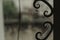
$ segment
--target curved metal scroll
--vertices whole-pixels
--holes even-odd
[[[41,32],[37,32],[35,37],[37,40],[45,40],[49,35],[51,33],[52,29],[53,26],[52,26],[52,23],[48,21],[47,21],[43,23],[43,27],[47,27],[48,28],[46,32],[42,34]],[[37,2],[41,1],[44,2],[50,9],[51,10],[51,13],[49,15],[46,15],[46,12],[48,13],[48,11],[47,10],[44,11],[44,15],[45,17],[50,17],[53,14],[53,9],[52,6],[46,0],[36,0],[34,1],[33,6],[34,6],[34,8],[39,9],[40,8],[40,4],[39,3],[37,4]],[[40,38],[38,36],[40,34]],[[47,26],[47,25],[50,25],[50,26]],[[48,24],[46,25],[46,24]],[[46,25],[46,26],[45,25]]]
[[[45,12],[44,10],[44,16],[46,17],[50,17],[51,16],[53,12],[53,8],[52,7],[47,1],[43,0],[35,0],[33,4],[33,6],[37,9],[41,8],[40,7],[40,4],[38,3],[39,4],[35,4],[39,1],[40,1],[44,2],[51,10],[51,13],[48,15],[46,15],[46,11],[48,13],[47,9]]]
[[[46,32],[42,34],[41,32],[37,32],[35,37],[36,37],[37,40],[44,40],[48,37],[52,30],[52,23],[47,21],[47,22],[44,23],[43,26],[44,27],[46,28],[47,26],[47,31]],[[38,36],[40,33],[40,39]],[[47,24],[47,25],[46,26],[46,24]]]

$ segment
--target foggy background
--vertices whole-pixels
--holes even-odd
[[[37,40],[35,39],[35,34],[36,34],[36,32],[38,32],[41,31],[43,33],[45,30],[39,26],[34,26],[33,28],[32,25],[31,26],[29,22],[32,22],[36,20],[33,18],[33,15],[34,15],[36,9],[33,7],[33,2],[34,0],[20,0],[20,13],[21,13],[21,21],[22,23],[27,22],[25,24],[22,24],[22,26],[20,26],[20,31],[19,31],[19,40]],[[3,3],[3,15],[4,15],[4,29],[6,30],[4,32],[5,32],[5,40],[17,40],[17,37],[18,37],[18,27],[19,27],[19,24],[18,23],[20,22],[18,20],[20,19],[18,18],[19,16],[18,15],[19,15],[19,0],[4,0],[3,2],[5,3]],[[48,6],[44,3],[43,2],[40,2],[41,7],[39,8],[40,11],[38,12],[39,18],[37,19],[37,22],[43,23],[43,22],[47,21],[47,20],[53,23],[53,15],[51,17],[47,18],[43,16],[43,13],[45,10],[48,10],[49,13],[48,14],[51,12]],[[53,31],[52,33],[47,40],[53,40]],[[52,0],[45,0],[48,1],[52,6],[53,7],[53,1]],[[6,1],[8,1],[6,2]],[[27,25],[27,24],[29,24]],[[25,24],[26,24],[26,25]],[[24,26],[25,25],[25,26]]]

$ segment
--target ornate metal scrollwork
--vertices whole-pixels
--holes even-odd
[[[47,1],[43,0],[35,0],[33,4],[33,6],[37,9],[38,9],[40,8],[40,4],[38,3],[39,4],[35,4],[39,1],[40,1],[44,2],[51,10],[51,13],[48,15],[46,15],[46,11],[48,13],[47,9],[45,12],[44,10],[44,16],[46,17],[50,17],[53,13],[53,8],[52,7]]]
[[[47,31],[46,32],[42,34],[41,32],[37,32],[35,36],[36,39],[39,40],[43,40],[47,39],[47,38],[50,34],[52,30],[52,23],[47,21],[48,22],[43,23],[43,27],[47,28]],[[40,38],[38,38],[38,36],[40,33]]]
[[[46,32],[43,34],[41,32],[37,32],[35,36],[36,39],[39,40],[44,40],[48,37],[52,30],[52,23],[48,21],[47,21],[43,23],[43,27],[47,28],[46,27],[48,28]],[[50,8],[51,12],[49,15],[45,14],[49,12],[46,10],[45,10],[43,14],[44,14],[45,17],[50,17],[53,13],[53,9],[51,5],[45,0],[35,0],[33,3],[34,8],[39,9],[40,8],[40,4],[36,2],[42,1],[43,2]],[[38,37],[38,33],[39,34],[41,35],[39,39]],[[46,26],[48,25],[50,25],[51,26]],[[45,36],[44,37],[44,35],[45,35]],[[42,39],[42,37],[43,37],[43,38]],[[47,24],[47,25],[46,25],[46,24]]]

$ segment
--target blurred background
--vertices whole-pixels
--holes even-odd
[[[51,11],[50,8],[46,4],[42,2],[37,2],[40,3],[41,6],[40,6],[40,8],[38,9],[39,10],[38,13],[36,14],[36,9],[33,7],[33,2],[34,2],[34,0],[21,0],[19,1],[19,0],[3,0],[4,32],[5,32],[5,40],[17,40],[17,37],[18,37],[18,28],[19,28],[19,25],[22,25],[20,26],[20,30],[19,30],[19,40],[36,40],[35,35],[37,32],[42,32],[42,34],[45,33],[47,31],[47,28],[45,28],[42,26],[45,21],[50,21],[53,24],[53,15],[51,17],[47,18],[47,17],[45,17],[43,14],[46,9],[48,11],[48,15]],[[47,40],[53,40],[53,31]],[[53,8],[53,0],[45,0],[50,3]],[[19,21],[21,22],[21,24],[19,24]],[[20,17],[20,20],[19,20]],[[21,13],[19,14],[19,13]],[[21,15],[19,16],[19,15]]]

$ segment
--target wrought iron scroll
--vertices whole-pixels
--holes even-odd
[[[43,14],[44,14],[45,17],[49,17],[52,16],[53,12],[53,9],[51,5],[45,0],[34,0],[33,5],[34,8],[36,8],[37,12],[40,7],[40,6],[39,2],[37,5],[36,3],[40,1],[44,2],[44,3],[50,8],[51,12],[49,15],[45,14],[49,12],[46,10],[45,10]],[[38,38],[38,34],[41,34],[41,32],[37,32],[35,38],[38,40],[46,40],[47,38],[50,34],[52,30],[52,26],[53,27],[51,22],[47,21],[43,23],[43,27],[46,27],[47,27],[46,23],[47,24],[51,26],[48,26],[48,30],[43,34],[42,33],[41,37],[47,33],[46,37],[45,35],[44,38]],[[46,25],[46,26],[45,26],[45,25]]]
[[[47,9],[46,11],[44,11],[44,16],[46,17],[50,17],[53,13],[53,8],[52,7],[47,1],[43,0],[35,0],[33,4],[33,6],[37,9],[41,8],[40,7],[40,6],[39,2],[38,4],[35,4],[39,1],[40,1],[44,2],[46,5],[49,5],[47,6],[51,9],[51,13],[48,15],[45,14],[47,12],[48,13]]]
[[[44,22],[43,24],[43,27],[47,28],[46,27],[48,28],[46,32],[43,34],[41,32],[37,32],[35,38],[38,40],[46,40],[50,34],[52,30],[52,23],[47,21],[48,22]],[[42,35],[39,37],[44,37],[42,38],[38,38],[38,34]],[[48,25],[48,26],[46,25],[47,23]],[[49,25],[50,25],[51,26],[49,26]]]

